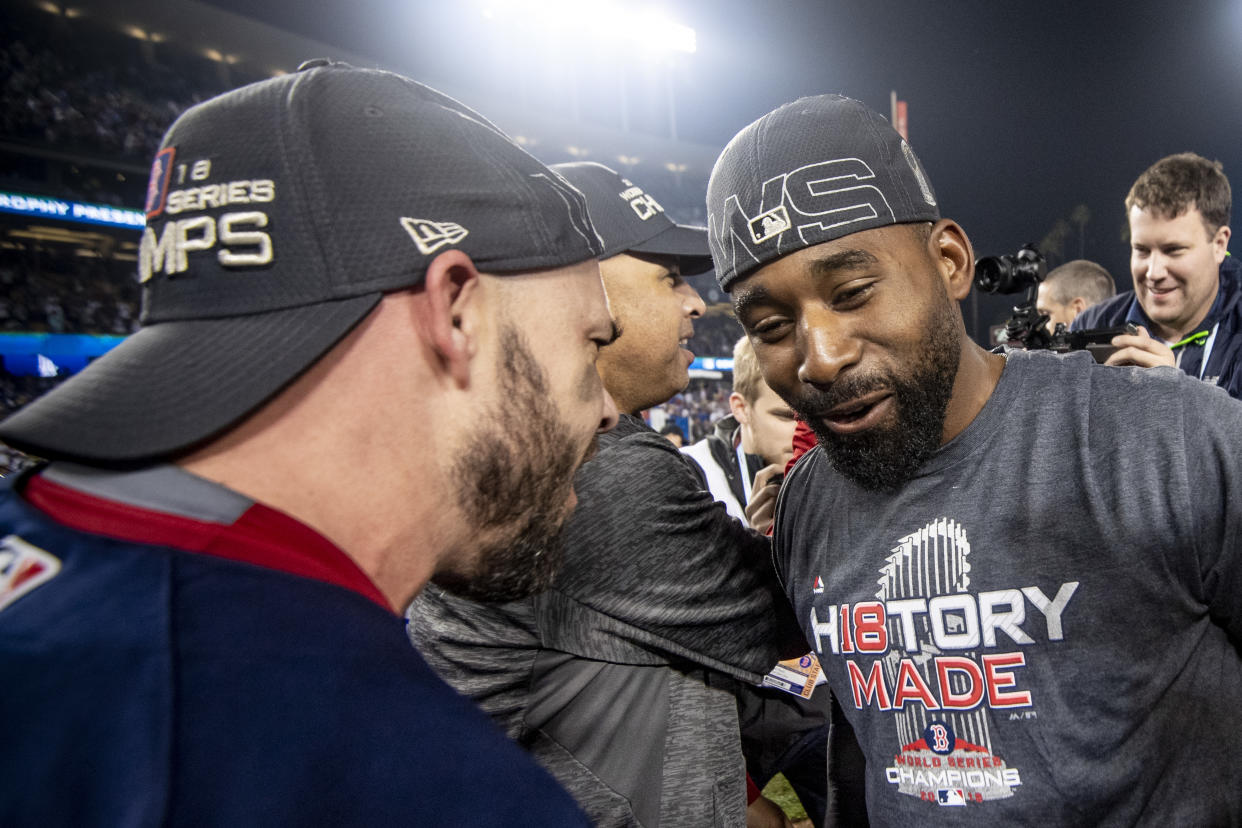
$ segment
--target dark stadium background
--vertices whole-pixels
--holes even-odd
[[[671,19],[696,30],[696,52],[659,57],[640,48],[569,35],[515,0],[463,0],[453,3],[347,0],[306,3],[289,0],[83,0],[67,3],[6,1],[0,29],[0,192],[135,209],[141,207],[152,150],[178,109],[235,85],[291,70],[304,58],[326,56],[404,72],[478,108],[545,162],[596,159],[630,174],[682,222],[703,223],[706,179],[718,151],[738,128],[789,99],[826,90],[851,95],[888,114],[891,92],[908,104],[910,140],[931,176],[945,214],[962,222],[980,255],[1011,253],[1026,241],[1040,243],[1052,264],[1081,256],[1104,263],[1124,290],[1130,285],[1122,199],[1135,176],[1160,156],[1189,149],[1222,161],[1227,175],[1241,172],[1242,2],[1207,0],[1182,4],[980,0],[812,2],[808,0],[672,0],[661,5]],[[80,333],[121,336],[134,326],[136,229],[0,212],[0,334]],[[712,309],[694,343],[700,356],[724,356],[738,330],[709,277],[698,282]],[[34,352],[7,361],[0,375],[0,404],[8,411],[58,380],[30,375]],[[1008,314],[1014,298],[984,296],[964,305],[968,329],[980,343]],[[676,405],[703,424],[720,409],[719,385],[700,382]],[[91,356],[34,361],[33,373],[65,373]],[[593,4],[585,1],[560,5],[576,15]]]

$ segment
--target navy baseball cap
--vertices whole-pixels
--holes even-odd
[[[556,170],[585,195],[592,222],[604,243],[603,258],[629,252],[676,259],[682,275],[693,275],[711,270],[712,263],[706,228],[675,224],[666,214],[663,207],[649,194],[610,168],[596,162],[572,162],[553,165]]]
[[[923,168],[906,141],[882,117],[859,102],[836,94],[803,98],[776,109],[741,130],[723,150],[712,171],[707,192],[708,230],[717,279],[723,291],[765,264],[797,250],[869,229],[899,223],[939,221],[940,215],[936,198]]]
[[[182,451],[234,425],[305,371],[373,310],[386,292],[420,285],[434,256],[453,248],[466,252],[482,272],[501,274],[555,268],[599,258],[603,250],[579,192],[471,109],[429,87],[399,75],[317,60],[290,74],[242,87],[187,110],[168,130],[152,167],[138,267],[143,296],[140,330],[81,372],[0,424],[0,439],[34,455],[106,464],[148,461]]]

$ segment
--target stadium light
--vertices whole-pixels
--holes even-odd
[[[486,19],[499,23],[523,26],[560,36],[579,37],[631,46],[649,52],[694,54],[697,50],[697,37],[694,29],[672,20],[657,7],[630,8],[620,3],[605,0],[484,0],[480,10]]]

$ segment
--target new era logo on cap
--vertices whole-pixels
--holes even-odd
[[[446,246],[458,243],[468,235],[469,231],[455,222],[443,222],[405,217],[400,217],[400,223],[414,241],[421,253],[429,255]]]

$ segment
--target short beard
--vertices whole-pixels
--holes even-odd
[[[941,288],[944,303],[930,321],[921,359],[903,376],[877,373],[860,376],[848,375],[838,380],[826,391],[803,395],[793,407],[800,419],[809,424],[834,468],[862,488],[873,491],[895,491],[912,478],[917,471],[941,446],[946,413],[959,363],[961,335],[947,295]],[[890,389],[895,405],[894,425],[876,427],[854,435],[840,435],[827,428],[822,421],[823,414],[835,406],[869,392]]]
[[[572,432],[551,400],[546,376],[521,333],[510,324],[501,332],[501,348],[506,357],[499,373],[501,404],[484,416],[467,449],[453,463],[453,476],[458,488],[460,510],[476,525],[479,543],[473,565],[436,573],[431,580],[453,593],[476,601],[501,602],[524,598],[548,588],[564,558],[563,528],[573,475],[594,444],[584,453],[566,437]]]

